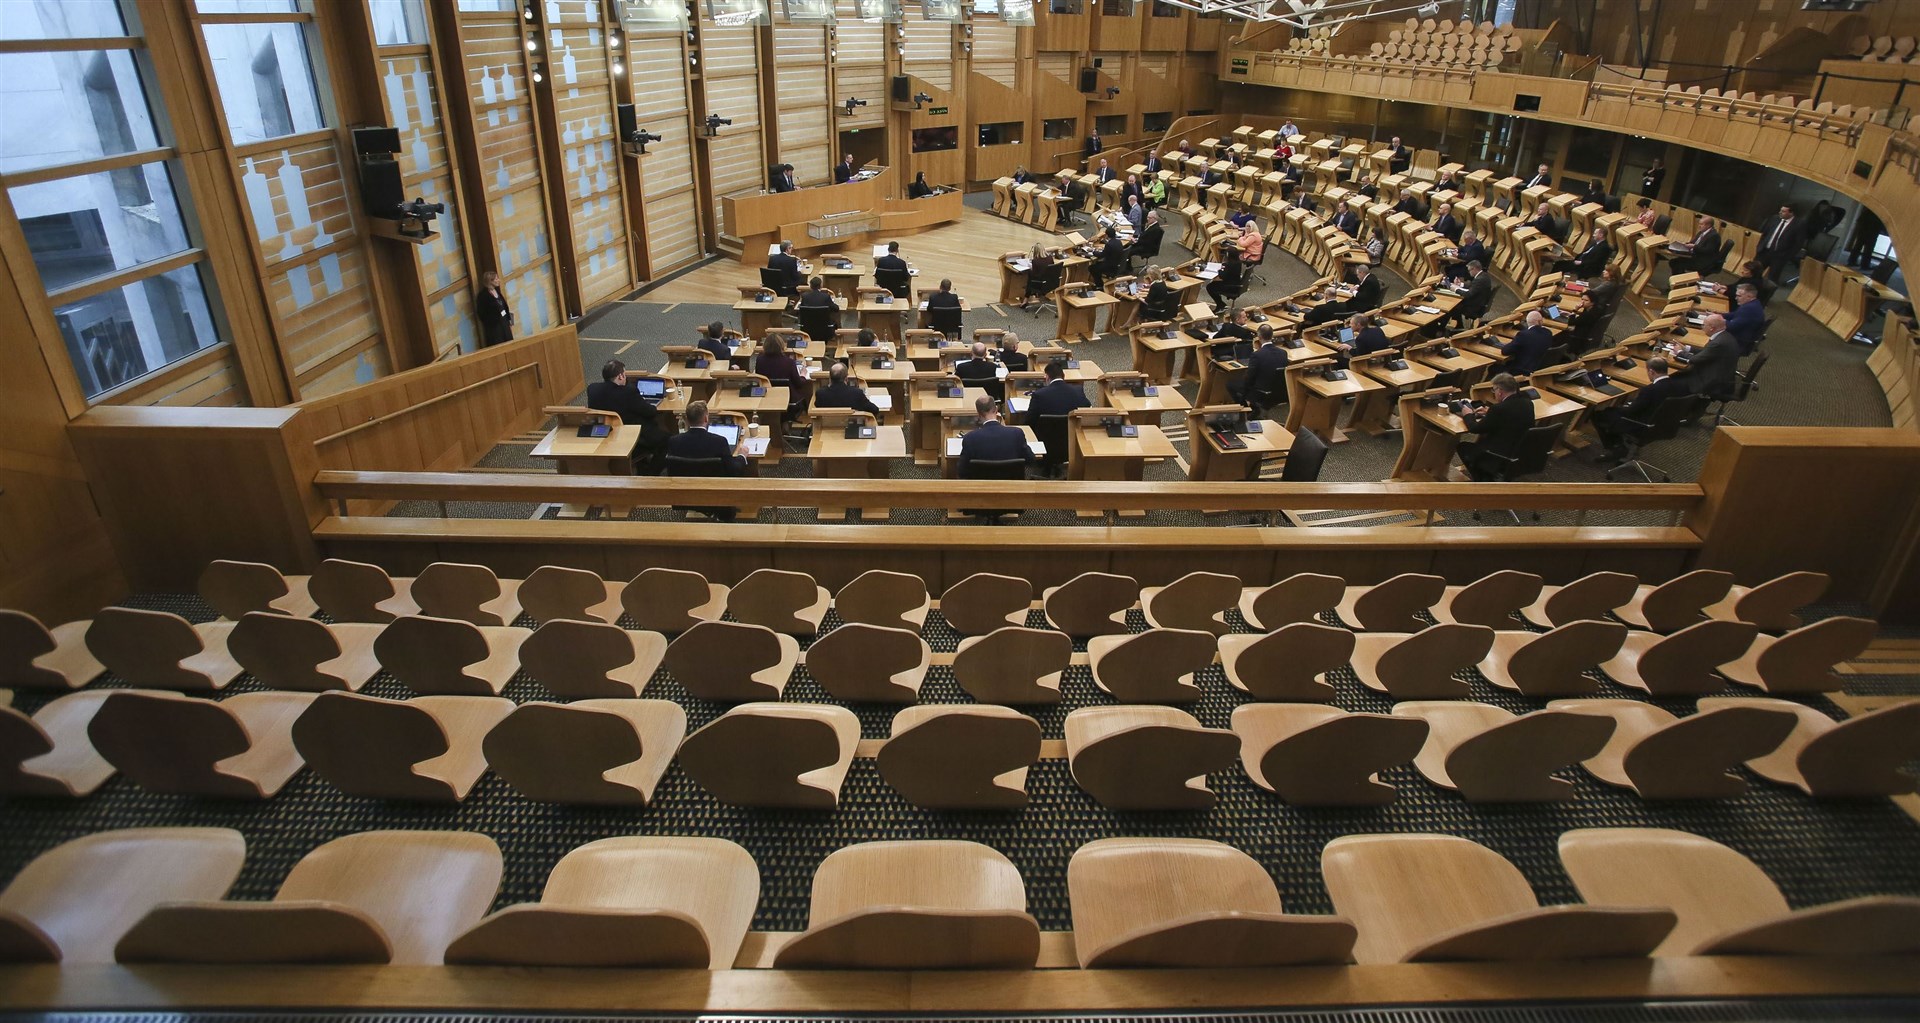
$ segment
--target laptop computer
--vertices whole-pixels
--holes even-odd
[[[740,435],[740,428],[738,424],[732,423],[710,423],[706,427],[708,431],[725,440],[730,449],[738,446]]]
[[[665,381],[657,378],[649,378],[643,377],[635,380],[635,389],[639,396],[656,402],[663,398],[665,393]]]

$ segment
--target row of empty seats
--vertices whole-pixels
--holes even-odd
[[[218,828],[150,828],[97,833],[51,849],[29,864],[0,895],[0,962],[255,964],[365,963],[716,969],[763,964],[778,969],[1025,969],[1037,967],[1262,967],[1314,964],[1542,960],[1701,955],[1883,955],[1920,951],[1920,898],[1873,895],[1792,911],[1772,878],[1739,851],[1685,831],[1635,828],[1579,829],[1559,836],[1559,857],[1584,902],[1543,907],[1525,876],[1501,854],[1464,838],[1435,834],[1362,834],[1334,839],[1319,856],[1335,915],[1288,914],[1272,877],[1248,854],[1220,842],[1175,838],[1106,838],[1077,847],[1066,869],[1072,932],[1048,935],[1029,912],[1024,879],[1008,857],[984,844],[943,840],[874,842],[843,847],[825,857],[814,872],[806,931],[763,934],[770,958],[743,952],[761,887],[757,865],[745,848],[713,838],[608,838],[573,849],[550,872],[542,899],[489,913],[504,872],[503,856],[492,838],[473,832],[379,831],[348,835],[312,849],[295,865],[269,903],[223,900],[246,860],[241,834]]]

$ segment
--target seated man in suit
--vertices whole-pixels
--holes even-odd
[[[1757,347],[1766,328],[1766,318],[1754,284],[1737,284],[1734,290],[1735,306],[1726,316],[1727,329],[1737,340],[1741,356],[1751,354]]]
[[[1411,191],[1405,191],[1393,207],[1393,212],[1404,213],[1417,220],[1424,220],[1426,211],[1417,194]]]
[[[974,402],[979,425],[961,437],[961,447],[957,468],[960,479],[970,478],[970,467],[974,461],[995,461],[1018,460],[1029,463],[1035,459],[1023,431],[1000,422],[998,401],[989,397],[981,397]]]
[[[1351,238],[1358,237],[1361,221],[1359,215],[1352,210],[1346,201],[1342,201],[1337,204],[1332,220],[1333,225]]]
[[[1029,422],[1040,416],[1066,415],[1078,409],[1090,407],[1091,403],[1085,393],[1082,385],[1071,383],[1064,379],[1065,368],[1059,361],[1050,361],[1045,364],[1043,371],[1047,382],[1034,392],[1028,412]]]
[[[1258,331],[1258,345],[1247,360],[1248,368],[1240,382],[1229,391],[1234,401],[1243,404],[1279,404],[1278,398],[1284,394],[1284,374],[1289,362],[1288,351],[1276,343],[1270,324],[1262,324]]]
[[[1363,264],[1355,267],[1354,296],[1346,302],[1347,312],[1366,312],[1378,308],[1384,299],[1385,284],[1383,279],[1372,273],[1371,268]]]
[[[1450,281],[1463,281],[1469,278],[1468,264],[1478,262],[1484,266],[1488,258],[1487,249],[1474,230],[1466,227],[1463,232],[1459,243],[1456,248],[1455,261],[1443,269],[1443,276]]]
[[[1551,208],[1543,204],[1537,210],[1534,218],[1525,225],[1535,230],[1557,243],[1564,238],[1563,230],[1560,224],[1554,217]]]
[[[688,429],[670,438],[666,446],[666,455],[672,459],[718,460],[717,468],[691,470],[695,475],[743,476],[748,474],[748,465],[744,454],[747,438],[742,436],[738,445],[730,447],[724,438],[707,430],[709,416],[707,402],[696,401],[689,404],[684,414]],[[722,522],[732,522],[737,514],[736,508],[700,508],[699,510]],[[669,475],[680,470],[669,464]]]
[[[1107,279],[1125,275],[1126,250],[1116,233],[1104,228],[1095,239],[1100,246],[1090,268],[1093,285],[1096,290],[1103,289]]]
[[[1688,364],[1687,378],[1692,393],[1717,399],[1729,396],[1733,393],[1738,368],[1739,352],[1737,338],[1727,329],[1727,319],[1719,314],[1710,314],[1705,318],[1702,329],[1709,334],[1709,343],[1694,354]]]
[[[658,456],[664,451],[670,432],[656,406],[638,394],[628,377],[625,364],[617,359],[611,359],[602,366],[602,381],[590,384],[587,389],[587,407],[596,410],[617,413],[624,425],[639,425],[644,429],[632,452],[633,466],[638,473],[654,474],[659,471]]]
[[[1668,373],[1668,364],[1665,358],[1656,355],[1645,362],[1649,383],[1635,392],[1624,403],[1600,410],[1593,421],[1605,449],[1601,462],[1605,464],[1616,464],[1626,459],[1625,436],[1634,432],[1638,423],[1650,423],[1657,408],[1666,398],[1686,395],[1686,388]]]
[[[999,377],[1000,364],[990,358],[986,343],[975,341],[971,349],[971,358],[956,363],[955,372],[964,386],[982,388],[997,400],[1004,397],[1004,389]]]
[[[1564,260],[1556,264],[1558,269],[1583,279],[1598,275],[1610,262],[1614,253],[1611,245],[1607,242],[1605,228],[1595,227],[1587,246],[1570,260]]]
[[[1453,321],[1462,326],[1486,316],[1494,296],[1494,285],[1491,276],[1487,274],[1482,261],[1474,260],[1467,263],[1467,277],[1463,295],[1453,310]]]
[[[835,183],[847,183],[851,181],[855,172],[853,155],[848,153],[843,156],[842,161],[835,166],[834,177]]]
[[[1017,334],[1011,331],[1004,331],[1000,338],[1000,346],[997,353],[998,362],[1010,373],[1028,371],[1030,364],[1028,356],[1019,349],[1020,340]]]
[[[723,365],[730,359],[733,347],[727,343],[727,330],[722,321],[714,321],[701,329],[701,335],[697,342],[697,347],[711,356]]]
[[[1144,217],[1145,226],[1138,234],[1128,250],[1127,258],[1131,260],[1151,260],[1158,255],[1164,236],[1164,232],[1157,210],[1149,210]]]
[[[1563,336],[1569,352],[1575,355],[1583,354],[1597,346],[1611,318],[1602,307],[1593,302],[1589,296],[1582,296],[1576,300],[1576,310],[1570,319],[1568,328]]]
[[[1550,165],[1546,163],[1540,163],[1537,168],[1535,174],[1525,180],[1521,187],[1521,191],[1542,185],[1551,187],[1553,183]]]
[[[1250,320],[1247,308],[1241,307],[1235,311],[1231,319],[1221,324],[1211,336],[1215,339],[1232,339],[1250,345],[1255,336]]]
[[[1465,225],[1453,215],[1453,206],[1451,202],[1442,202],[1437,208],[1437,215],[1432,225],[1433,230],[1451,242],[1459,243]]]
[[[838,327],[840,308],[833,293],[825,289],[823,277],[815,276],[810,279],[808,290],[800,294],[796,307],[799,312],[801,323],[813,343],[823,347],[831,343]]]
[[[1462,417],[1468,431],[1477,435],[1477,440],[1461,442],[1457,447],[1463,466],[1469,478],[1481,482],[1497,481],[1505,460],[1494,455],[1509,458],[1518,451],[1535,422],[1532,400],[1521,394],[1519,382],[1511,373],[1500,373],[1493,378],[1493,403],[1476,405]]]
[[[851,380],[848,365],[844,362],[836,362],[829,368],[829,381],[827,385],[817,390],[813,398],[813,405],[819,408],[845,408],[865,412],[878,417],[881,412],[859,385]]]
[[[797,186],[788,172],[788,164],[776,164],[771,167],[771,191],[779,194],[796,190]]]
[[[1073,223],[1072,214],[1084,207],[1087,191],[1077,178],[1069,181],[1061,198],[1056,201],[1056,208],[1062,225],[1069,225]]]
[[[1554,346],[1555,333],[1544,326],[1544,318],[1539,310],[1532,310],[1526,316],[1524,329],[1518,331],[1510,341],[1500,346],[1500,354],[1505,358],[1504,369],[1508,374],[1523,375],[1536,371],[1545,365],[1547,351]]]
[[[927,302],[930,325],[951,337],[959,337],[962,325],[962,304],[960,296],[954,293],[951,279],[942,279],[937,291],[928,296]]]
[[[1400,137],[1396,136],[1391,139],[1390,150],[1389,173],[1394,174],[1403,173],[1409,169],[1411,161],[1411,154],[1407,147],[1403,145]]]
[[[1369,317],[1362,313],[1355,313],[1347,318],[1347,327],[1354,332],[1354,341],[1337,343],[1335,347],[1339,354],[1335,361],[1342,366],[1346,366],[1351,357],[1369,355],[1391,347],[1390,341],[1380,327],[1372,325]]]
[[[1106,159],[1102,158],[1098,163],[1095,175],[1099,183],[1103,185],[1114,180],[1116,175]]]
[[[768,267],[780,275],[783,284],[776,289],[781,295],[791,298],[796,297],[798,288],[806,280],[798,259],[792,253],[792,243],[788,241],[780,241],[778,252],[768,258]]]
[[[1716,272],[1722,262],[1721,237],[1713,217],[1701,216],[1696,225],[1696,230],[1689,242],[1685,254],[1677,255],[1672,259],[1670,268],[1672,273],[1697,272],[1706,275]]]

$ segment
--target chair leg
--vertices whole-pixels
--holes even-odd
[[[1615,472],[1630,468],[1642,475],[1645,482],[1652,483],[1652,473],[1657,473],[1661,475],[1662,481],[1670,483],[1672,479],[1670,473],[1656,466],[1639,459],[1635,458],[1607,469],[1605,475],[1610,482],[1613,478]]]

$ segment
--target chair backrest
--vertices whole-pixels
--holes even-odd
[[[1025,476],[1026,459],[970,459],[962,478],[981,480],[1023,480]]]
[[[1508,468],[1505,474],[1508,480],[1535,475],[1545,471],[1553,450],[1567,424],[1564,421],[1530,428],[1515,454],[1515,460]]]
[[[1026,579],[989,573],[975,573],[948,587],[941,595],[941,612],[948,625],[963,634],[984,635],[1009,625],[1024,626],[1033,591],[1031,583]]]
[[[911,279],[909,271],[884,268],[878,268],[873,272],[876,285],[885,288],[897,298],[910,297]]]
[[[870,570],[857,577],[835,595],[834,606],[843,622],[876,625],[892,628],[916,628],[924,618],[924,610],[929,602],[925,582],[917,575],[879,570]]]
[[[963,315],[962,310],[957,306],[937,307],[930,309],[930,321],[934,329],[946,335],[958,335],[962,329]]]
[[[1327,443],[1311,430],[1303,429],[1296,434],[1281,476],[1281,482],[1316,482],[1329,450]]]
[[[1664,399],[1655,409],[1650,426],[1640,434],[1640,440],[1643,444],[1655,441],[1671,439],[1677,435],[1684,424],[1702,413],[1711,400],[1703,395],[1675,395]]]
[[[51,633],[44,624],[32,615],[16,610],[0,609],[0,686],[24,688],[69,688],[68,683],[58,672],[35,666],[34,660],[57,649],[57,645]]]
[[[223,618],[236,621],[249,612],[257,611],[273,613],[272,602],[290,592],[287,582],[278,569],[264,563],[216,560],[210,562],[199,578],[198,589],[201,596]]]
[[[541,623],[557,620],[567,620],[588,622],[603,620],[591,613],[591,609],[606,602],[608,597],[606,584],[595,572],[555,565],[542,565],[529,574],[517,591],[523,608]]]
[[[245,614],[236,625],[228,640],[228,651],[245,671],[267,686],[279,690],[322,691],[345,688],[342,677],[319,672],[319,665],[339,657],[342,649],[337,637],[327,625],[316,619],[299,619],[284,615],[256,611]]]
[[[761,286],[782,295],[791,295],[793,291],[793,286],[784,273],[769,267],[760,267],[759,272]]]
[[[1744,401],[1754,386],[1758,376],[1770,358],[1770,354],[1765,351],[1760,351],[1754,356],[1753,360],[1746,371],[1737,377],[1734,395],[1734,400]]]
[[[1068,430],[1069,416],[1065,414],[1032,416],[1031,428],[1037,440],[1041,442],[1045,449],[1044,461],[1050,464],[1059,464],[1066,461],[1068,453]]]
[[[0,893],[0,917],[13,925],[8,930],[35,942],[39,949],[8,941],[11,962],[113,963],[115,944],[156,905],[169,902],[221,899],[238,876],[246,859],[246,842],[239,831],[224,828],[154,827],[97,832],[58,845],[29,861]]]
[[[464,668],[489,659],[490,648],[479,627],[462,620],[417,615],[400,618],[388,625],[375,640],[374,651],[382,666],[410,688],[424,694],[492,695],[494,691],[488,683],[467,673]]]
[[[837,327],[839,318],[836,310],[831,307],[800,305],[798,309],[800,326],[811,337],[830,336]]]
[[[202,691],[218,687],[206,674],[183,667],[180,662],[203,652],[205,647],[201,637],[185,619],[167,612],[108,606],[96,614],[86,633],[86,645],[93,656],[110,671],[137,687],[147,688]]]
[[[718,457],[696,458],[669,454],[664,457],[665,475],[672,477],[715,477],[727,475],[725,468],[726,459]]]
[[[776,631],[811,635],[818,630],[818,616],[807,618],[797,617],[823,602],[815,579],[807,573],[762,568],[756,570],[731,589],[727,609],[739,622],[763,625]]]

